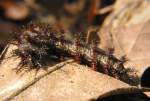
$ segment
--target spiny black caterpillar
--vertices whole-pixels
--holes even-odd
[[[91,44],[87,44],[78,37],[76,37],[73,41],[65,39],[65,31],[61,28],[57,26],[47,24],[43,23],[39,23],[35,22],[37,23],[31,23],[26,26],[22,29],[20,31],[18,34],[20,34],[18,38],[17,37],[18,49],[14,50],[14,54],[20,57],[21,57],[21,63],[20,61],[21,68],[25,66],[29,67],[29,69],[37,69],[44,68],[49,59],[54,55],[60,59],[61,61],[65,57],[75,58],[75,59],[78,63],[82,63],[91,66],[95,69],[96,66],[97,68],[98,66],[97,71],[102,72],[109,75],[127,82],[130,83],[133,83],[129,81],[130,76],[128,75],[128,71],[124,68],[123,64],[124,62],[114,57],[112,51],[108,52],[106,52],[101,49],[97,48],[97,47],[96,43]],[[128,80],[124,79],[127,78]]]

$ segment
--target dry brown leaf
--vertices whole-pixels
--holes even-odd
[[[0,98],[3,100],[7,100],[11,98],[14,98],[10,100],[13,101],[18,101],[16,100],[23,101],[37,101],[37,99],[46,100],[58,101],[62,101],[62,99],[66,101],[86,101],[92,99],[94,99],[100,96],[101,98],[112,95],[116,94],[129,93],[135,93],[143,91],[149,91],[149,89],[142,88],[142,89],[135,87],[129,85],[118,80],[103,74],[95,72],[88,68],[89,67],[79,65],[75,63],[71,63],[65,62],[68,64],[61,63],[51,67],[51,66],[46,70],[48,71],[42,70],[37,71],[33,70],[29,71],[28,72],[23,70],[23,71],[17,74],[14,70],[18,65],[19,61],[20,63],[20,58],[12,57],[11,58],[5,59],[2,62],[0,68],[1,73],[0,74]],[[16,46],[12,45],[10,45],[6,54],[5,53],[5,58],[11,56],[13,50],[17,48]],[[57,71],[55,67],[60,66],[61,64],[61,66]],[[51,70],[55,71],[49,74],[50,69]]]
[[[107,28],[102,29],[100,35],[102,43],[101,41],[100,47],[106,50],[113,47],[115,48],[115,52],[114,55],[119,58],[120,58],[125,55],[126,55],[128,60],[129,60],[125,65],[125,67],[133,67],[133,68],[138,70],[137,74],[141,75],[148,66],[150,66],[150,57],[149,53],[150,49],[150,30],[149,28],[150,24],[150,20],[149,22],[141,24],[135,25],[133,25],[129,27],[120,27],[115,29],[109,30],[109,27]],[[112,34],[112,38],[111,36]]]

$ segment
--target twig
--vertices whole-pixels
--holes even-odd
[[[8,43],[0,55],[0,60],[2,60],[9,46],[9,45]]]
[[[65,61],[55,65],[56,66],[48,67],[50,68],[46,71],[48,72],[45,72],[40,75],[36,77],[32,80],[30,82],[24,83],[21,85],[19,85],[23,87],[10,88],[10,89],[5,88],[7,89],[7,91],[5,90],[0,92],[0,98],[3,98],[4,101],[7,101],[11,99],[19,94],[25,90],[29,87],[36,83],[38,81],[42,78],[51,73],[59,69],[65,65],[69,63],[72,63],[74,61],[71,59],[66,61]],[[12,92],[13,91],[15,92]]]
[[[109,5],[111,6],[108,6],[97,11],[96,13],[100,15],[110,12],[113,10],[114,5]]]

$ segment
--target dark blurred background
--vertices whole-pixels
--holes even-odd
[[[25,25],[31,21],[39,21],[51,24],[57,24],[61,26],[65,29],[72,33],[83,33],[83,36],[88,32],[89,28],[96,28],[101,26],[104,20],[109,14],[112,10],[112,6],[115,2],[115,0],[0,0],[0,51],[2,51],[6,44],[15,36],[14,32],[16,31],[18,27]],[[103,8],[107,8],[109,9],[104,10],[103,9]],[[98,10],[102,9],[102,13]]]

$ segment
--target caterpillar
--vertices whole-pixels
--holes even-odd
[[[113,54],[112,49],[109,53],[97,47],[97,42],[92,42],[94,43],[88,45],[82,40],[81,40],[80,36],[76,36],[74,40],[68,40],[65,36],[65,30],[57,26],[38,22],[33,22],[31,23],[21,29],[18,33],[18,38],[17,36],[16,40],[18,47],[18,49],[14,50],[13,54],[17,55],[17,56],[21,57],[21,61],[20,64],[21,68],[25,67],[26,66],[30,68],[28,69],[35,69],[46,68],[46,64],[53,56],[57,57],[58,60],[63,61],[67,58],[74,58],[77,63],[79,63],[87,65],[92,67],[92,69],[109,75],[127,82],[130,83],[134,81],[134,79],[131,79],[131,82],[129,78],[134,78],[129,76],[127,72],[128,72],[124,67],[123,65],[124,61],[120,59],[117,59]]]

